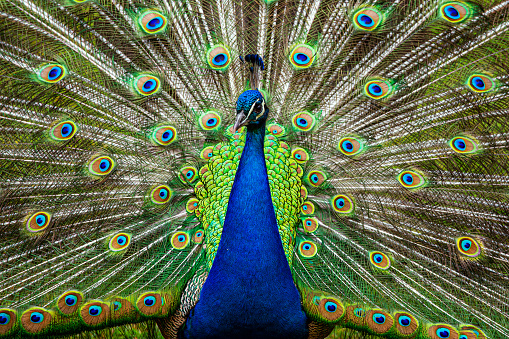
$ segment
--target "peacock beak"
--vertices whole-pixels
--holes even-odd
[[[244,110],[241,110],[241,111],[237,113],[236,120],[233,128],[235,132],[241,127],[247,125],[249,121],[248,118],[248,116],[246,115]]]

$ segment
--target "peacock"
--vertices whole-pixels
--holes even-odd
[[[342,338],[456,339],[508,339],[509,335],[509,0],[0,0],[0,338],[66,338],[139,323],[154,324],[165,338],[273,338],[318,339],[342,334]]]

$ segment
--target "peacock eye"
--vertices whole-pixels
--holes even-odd
[[[327,179],[326,174],[321,171],[316,170],[309,172],[307,176],[307,179],[312,186],[314,187],[318,187]]]
[[[138,21],[140,25],[144,32],[151,34],[159,33],[164,30],[167,24],[167,20],[165,16],[158,12],[154,11],[143,12]]]
[[[411,323],[411,319],[407,316],[400,316],[398,320],[400,325],[404,327],[406,327],[410,325]]]
[[[176,140],[177,133],[175,128],[171,126],[163,126],[155,129],[152,134],[151,138],[153,141],[155,143],[162,146],[166,146],[170,144]]]
[[[176,232],[171,238],[171,243],[174,249],[183,249],[188,246],[189,241],[189,237],[187,233],[183,232]]]
[[[380,12],[374,8],[365,8],[355,13],[354,18],[354,23],[357,28],[362,30],[371,31],[377,28],[381,21],[381,17],[382,17]]]
[[[11,318],[10,315],[4,312],[0,313],[0,325],[7,325],[10,321]]]
[[[26,223],[26,228],[29,232],[33,233],[40,232],[47,228],[49,224],[51,219],[51,215],[46,212],[40,211],[35,213],[29,217]]]
[[[160,185],[153,189],[150,194],[152,202],[159,205],[167,203],[170,199],[172,195],[172,191],[168,186],[164,185]]]
[[[157,78],[153,76],[149,75],[141,75],[137,77],[136,77],[134,81],[134,85],[137,92],[142,95],[144,96],[148,96],[153,94],[159,91],[160,87],[160,80]]]
[[[299,245],[299,252],[302,256],[306,258],[310,258],[315,256],[317,252],[317,245],[310,241],[305,240],[307,241],[302,241]]]
[[[102,308],[101,306],[93,305],[94,306],[90,306],[88,310],[90,315],[94,317],[99,316],[102,312]]]
[[[217,45],[213,47],[207,52],[208,56],[207,60],[209,65],[212,69],[221,70],[221,71],[227,69],[231,61],[230,52],[225,46]]]
[[[179,177],[184,183],[190,183],[194,182],[197,177],[197,169],[191,166],[186,166],[181,169]]]
[[[56,83],[62,79],[66,74],[67,73],[65,67],[61,65],[55,64],[50,64],[52,65],[48,65],[44,66],[37,71],[37,74],[38,78],[44,82],[49,83]]]
[[[117,301],[116,300],[113,304],[114,310],[115,311],[119,310],[122,306],[121,302]]]
[[[193,236],[193,241],[196,243],[201,243],[203,241],[204,235],[204,231],[205,230],[201,229],[195,232]]]
[[[188,213],[193,213],[198,207],[199,202],[198,199],[194,198],[190,198],[187,203],[186,205],[186,209]]]
[[[204,130],[209,131],[215,130],[219,128],[221,124],[221,117],[217,113],[212,111],[208,111],[208,112],[204,114],[200,117],[199,122],[200,125]]]
[[[36,324],[41,323],[44,319],[44,315],[42,313],[38,312],[32,312],[30,316],[30,320],[31,322]]]
[[[398,175],[398,181],[406,188],[410,189],[414,189],[422,187],[426,184],[426,182],[423,176],[419,173],[414,171],[407,170],[402,172]]]
[[[78,309],[79,305],[83,299],[83,295],[77,291],[68,291],[59,297],[57,303],[58,310],[65,315],[69,315],[73,313]]]
[[[89,172],[94,175],[100,176],[104,176],[109,174],[115,167],[115,163],[113,159],[107,156],[101,156],[96,158],[91,161],[88,167]]]
[[[378,80],[374,80],[366,83],[364,90],[366,95],[374,99],[381,99],[388,96],[391,92],[392,88],[389,82],[388,81]]]
[[[436,330],[436,334],[438,337],[439,338],[449,338],[450,336],[450,330],[446,328],[442,327]]]
[[[129,246],[131,240],[131,236],[129,234],[125,233],[118,233],[110,239],[109,244],[109,249],[114,252],[116,252],[124,250]]]
[[[363,151],[363,143],[359,139],[352,137],[344,137],[346,138],[342,138],[339,142],[339,149],[342,153],[346,155],[351,156],[358,154]]]
[[[475,74],[471,76],[470,76],[468,80],[468,85],[471,90],[478,93],[482,93],[487,92],[494,89],[495,87],[495,82],[489,77],[485,75],[479,74]]]
[[[295,130],[302,131],[306,132],[311,130],[314,127],[315,123],[315,119],[313,115],[307,112],[302,112],[294,115],[292,119],[292,124]]]
[[[442,17],[448,21],[455,23],[463,22],[468,17],[469,11],[467,6],[458,2],[451,2],[445,4],[441,6],[440,12]]]
[[[154,306],[156,303],[156,298],[153,296],[146,296],[143,301],[145,306],[150,307]]]
[[[386,318],[384,314],[378,313],[374,313],[372,317],[373,321],[377,324],[384,324],[386,320]]]
[[[386,270],[390,268],[391,262],[388,256],[383,253],[379,252],[371,252],[370,255],[370,260],[372,264],[376,267],[381,269]]]
[[[302,219],[302,224],[305,231],[309,233],[315,232],[318,228],[318,219],[317,219],[313,217],[310,217]]]
[[[455,152],[465,154],[471,153],[475,153],[478,149],[477,143],[473,140],[467,137],[461,136],[460,136],[452,138],[449,142],[450,147],[455,151]]]
[[[316,53],[311,46],[302,44],[295,47],[290,54],[289,59],[291,64],[297,69],[302,69],[309,68],[313,63],[315,59],[315,55]]]
[[[474,239],[470,237],[461,237],[456,240],[457,247],[460,253],[468,257],[477,257],[480,255],[481,251],[481,247],[478,242]]]
[[[354,208],[354,204],[353,202],[348,196],[344,195],[338,195],[334,197],[333,198],[331,202],[333,208],[336,212],[344,214],[348,214],[352,212]]]
[[[51,138],[55,140],[60,141],[68,140],[72,138],[76,132],[77,128],[73,121],[69,120],[68,120],[61,122],[51,128],[50,133]]]

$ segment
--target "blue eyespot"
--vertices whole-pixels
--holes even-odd
[[[107,159],[102,159],[99,166],[99,170],[102,172],[104,172],[106,171],[110,168],[111,164]]]
[[[193,174],[192,171],[188,171],[186,175],[186,177],[191,178]]]
[[[10,315],[6,313],[0,313],[0,325],[5,325],[9,323],[11,319]]]
[[[65,304],[68,306],[72,306],[76,305],[78,298],[76,296],[72,295],[67,295],[65,299]]]
[[[152,19],[147,23],[147,28],[150,30],[152,30],[160,28],[164,23],[164,22],[160,17],[156,17]]]
[[[476,76],[472,78],[471,83],[476,89],[481,91],[486,89],[486,87],[485,83],[481,77]]]
[[[307,244],[304,244],[302,248],[307,251],[311,249],[311,245],[306,243]]]
[[[436,330],[436,333],[439,338],[449,338],[450,334],[450,333],[449,329],[445,328],[440,328]]]
[[[461,151],[465,151],[466,147],[466,145],[465,141],[459,138],[455,140],[454,141],[454,145],[457,149]]]
[[[195,207],[199,205],[195,202],[196,203],[193,203],[194,208]]]
[[[63,125],[61,129],[61,137],[64,138],[68,137],[73,131],[74,130],[72,125],[67,123]]]
[[[412,184],[414,180],[412,175],[408,174],[404,174],[403,176],[403,180],[407,185],[411,185]]]
[[[115,301],[113,305],[114,307],[114,311],[116,311],[120,309],[122,305],[119,301]]]
[[[457,20],[460,19],[460,14],[457,9],[450,5],[449,5],[444,8],[444,10],[445,12],[448,17],[453,20]]]
[[[386,316],[380,313],[376,313],[374,314],[373,315],[373,321],[378,324],[384,324],[386,320]]]
[[[469,338],[465,335],[460,335],[459,339],[467,339]]]
[[[317,183],[319,179],[317,175],[315,174],[314,173],[311,177],[311,180],[315,183]]]
[[[461,245],[462,249],[466,252],[471,248],[472,244],[471,240],[465,239],[461,241]]]
[[[212,58],[212,63],[216,66],[222,66],[226,64],[228,60],[228,56],[224,53],[219,53]]]
[[[300,118],[301,119],[297,119],[297,124],[301,127],[302,127],[306,128],[308,125],[308,121],[306,119]]]
[[[127,242],[127,238],[124,236],[120,236],[118,237],[117,238],[117,243],[122,246]]]
[[[295,154],[295,158],[296,158],[300,160],[302,158],[301,154],[297,153]]]
[[[46,216],[41,214],[42,215],[38,215],[36,219],[36,222],[38,226],[43,226],[46,222],[46,218],[47,220]]]
[[[341,146],[343,147],[343,149],[347,152],[351,152],[353,148],[353,144],[349,141],[344,141]]]
[[[411,318],[407,316],[400,316],[399,319],[399,324],[404,327],[406,327],[410,325],[411,323]]]
[[[369,28],[373,26],[374,24],[374,20],[370,17],[369,16],[364,14],[360,14],[357,19],[359,24],[362,26]]]
[[[217,125],[217,119],[215,118],[211,118],[206,121],[206,125],[209,127],[213,127]]]
[[[160,188],[159,195],[162,199],[166,199],[168,195],[168,193],[169,193],[167,189],[162,188],[161,190]]]
[[[143,85],[142,90],[145,92],[149,92],[153,91],[156,87],[157,86],[157,82],[153,79],[149,79],[151,80],[147,80]]]
[[[373,83],[368,86],[368,88],[369,92],[374,96],[379,96],[381,95],[383,91],[381,87],[381,86],[376,83]]]
[[[309,63],[310,61],[310,60],[309,56],[303,53],[295,53],[293,57],[293,59],[297,64],[301,65],[305,65]]]
[[[30,317],[30,321],[37,324],[42,322],[44,319],[44,317],[42,313],[38,312],[33,312]]]
[[[51,69],[48,74],[48,80],[52,81],[59,78],[62,73],[62,71],[61,67],[56,66],[52,68]]]
[[[94,316],[99,316],[102,312],[102,307],[94,305],[89,308],[89,313],[90,315],[96,317]]]
[[[378,263],[381,263],[383,260],[383,256],[379,254],[375,254],[373,257],[373,260]]]
[[[301,208],[304,210],[307,210],[308,209],[307,205],[305,205]]]
[[[333,302],[330,301],[325,303],[325,310],[327,310],[327,311],[332,313],[336,311],[337,309],[337,305]]]
[[[156,298],[152,296],[149,296],[144,298],[144,302],[145,306],[146,306],[150,307],[155,305],[156,303]]]
[[[183,235],[179,235],[178,237],[178,241],[180,242],[184,242],[186,241],[186,237]]]
[[[337,199],[335,203],[337,208],[340,209],[344,207],[345,203],[344,199],[342,198],[338,198],[340,199]]]
[[[208,153],[208,157],[212,157],[213,155],[213,153]]]

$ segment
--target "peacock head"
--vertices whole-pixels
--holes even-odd
[[[237,101],[236,107],[237,113],[234,129],[236,131],[243,126],[260,126],[267,119],[269,110],[266,104],[263,96],[260,91],[256,90],[247,90],[240,95]]]

